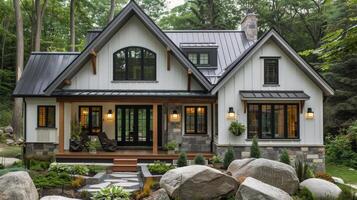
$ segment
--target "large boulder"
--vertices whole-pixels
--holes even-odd
[[[239,160],[234,160],[229,166],[227,170],[237,181],[242,177],[252,177],[265,183],[281,189],[290,194],[290,195],[294,194],[297,190],[299,186],[299,180],[293,167],[289,165],[279,162],[271,160],[261,158],[257,159],[251,158]]]
[[[0,162],[1,160],[3,165],[4,163],[4,167],[10,167],[16,163],[21,161],[19,160],[21,159],[14,158],[0,157]]]
[[[37,199],[39,198],[38,193],[34,184],[31,178],[28,173],[23,171],[18,171],[20,172],[10,172],[0,177],[0,196],[2,200],[12,200],[16,199],[23,200],[32,200]]]
[[[15,143],[16,142],[12,139],[6,139],[6,143],[7,145],[11,145]]]
[[[170,200],[170,199],[165,189],[162,188],[154,192],[148,197],[143,200]]]
[[[13,133],[13,128],[10,126],[8,126],[4,128],[5,133]]]
[[[249,177],[247,177],[239,187],[237,192],[236,195],[236,200],[250,200],[254,199],[265,200],[292,200],[292,199],[289,194],[282,190],[262,182],[256,179]]]
[[[170,170],[161,177],[160,184],[161,188],[164,188],[168,194],[172,199],[188,200],[195,199],[217,199],[223,196],[234,194],[238,187],[237,181],[233,178],[223,173],[218,170],[205,166],[201,165],[192,165],[190,166],[182,167]]]
[[[340,194],[341,194],[342,190],[336,185],[328,181],[322,179],[314,178],[310,178],[300,183],[300,187],[302,188],[304,187],[308,189],[313,195],[316,199],[327,199],[325,198],[333,199],[337,199]]]

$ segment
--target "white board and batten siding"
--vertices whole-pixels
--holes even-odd
[[[270,40],[261,47],[237,72],[225,84],[218,92],[219,127],[218,134],[218,145],[250,144],[251,140],[247,140],[247,130],[240,136],[235,136],[229,133],[228,129],[230,122],[226,117],[229,107],[233,107],[238,117],[238,121],[247,126],[247,113],[244,113],[244,106],[239,94],[239,90],[297,90],[304,91],[311,98],[306,101],[303,109],[303,113],[300,113],[300,140],[282,141],[276,141],[272,140],[266,141],[261,141],[260,144],[291,145],[323,145],[323,92],[272,40]],[[260,57],[279,56],[279,86],[273,87],[268,87],[264,86],[264,60]],[[308,107],[311,107],[315,114],[314,119],[310,120],[305,119],[305,114]]]
[[[66,89],[80,89],[125,90],[187,90],[187,70],[183,67],[181,65],[174,56],[171,56],[170,63],[171,64],[170,71],[167,70],[167,49],[145,26],[137,17],[133,16],[127,22],[105,45],[97,54],[96,64],[97,66],[97,74],[93,75],[91,63],[89,62],[72,78],[71,85],[66,87]],[[156,81],[113,81],[113,55],[116,51],[129,46],[143,47],[152,51],[156,54]],[[191,90],[203,90],[196,80],[192,79],[191,84]]]

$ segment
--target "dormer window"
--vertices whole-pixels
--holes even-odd
[[[213,43],[181,43],[180,46],[184,53],[187,57],[196,67],[201,68],[208,68],[217,67],[217,48],[218,48],[217,44]]]
[[[264,84],[267,85],[278,85],[279,83],[279,62],[278,58],[264,58]]]
[[[196,65],[201,66],[205,66],[203,65],[208,66],[210,64],[209,61],[209,53],[188,53],[188,57],[191,62]]]

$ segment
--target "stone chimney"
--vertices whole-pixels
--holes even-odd
[[[257,41],[258,28],[257,24],[258,18],[257,20],[257,15],[251,12],[248,12],[244,19],[242,20],[241,25],[241,30],[245,32],[246,36],[249,41]]]

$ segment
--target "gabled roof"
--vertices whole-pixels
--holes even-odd
[[[19,81],[17,82],[16,87],[13,93],[14,96],[45,96],[44,91],[47,86],[80,54],[76,52],[70,52],[66,53],[62,52],[33,52],[30,56],[23,73]]]
[[[168,48],[170,49],[172,53],[183,66],[191,70],[194,76],[202,86],[208,90],[210,90],[212,86],[206,78],[185,56],[181,51],[161,30],[141,9],[134,1],[130,1],[126,7],[105,27],[101,33],[96,36],[94,40],[90,42],[87,46],[75,60],[57,77],[50,84],[45,90],[45,94],[49,95],[62,84],[64,80],[73,77],[79,70],[83,65],[89,61],[90,53],[93,51],[98,52],[117,31],[126,23],[128,19],[134,15],[138,17],[147,28]]]
[[[226,69],[222,76],[214,87],[212,88],[211,93],[214,94],[246,63],[257,51],[261,47],[269,40],[272,39],[297,65],[324,93],[325,95],[329,96],[334,94],[334,90],[322,76],[311,66],[302,58],[298,54],[282,37],[278,32],[273,29],[267,32],[255,43],[226,68]]]

